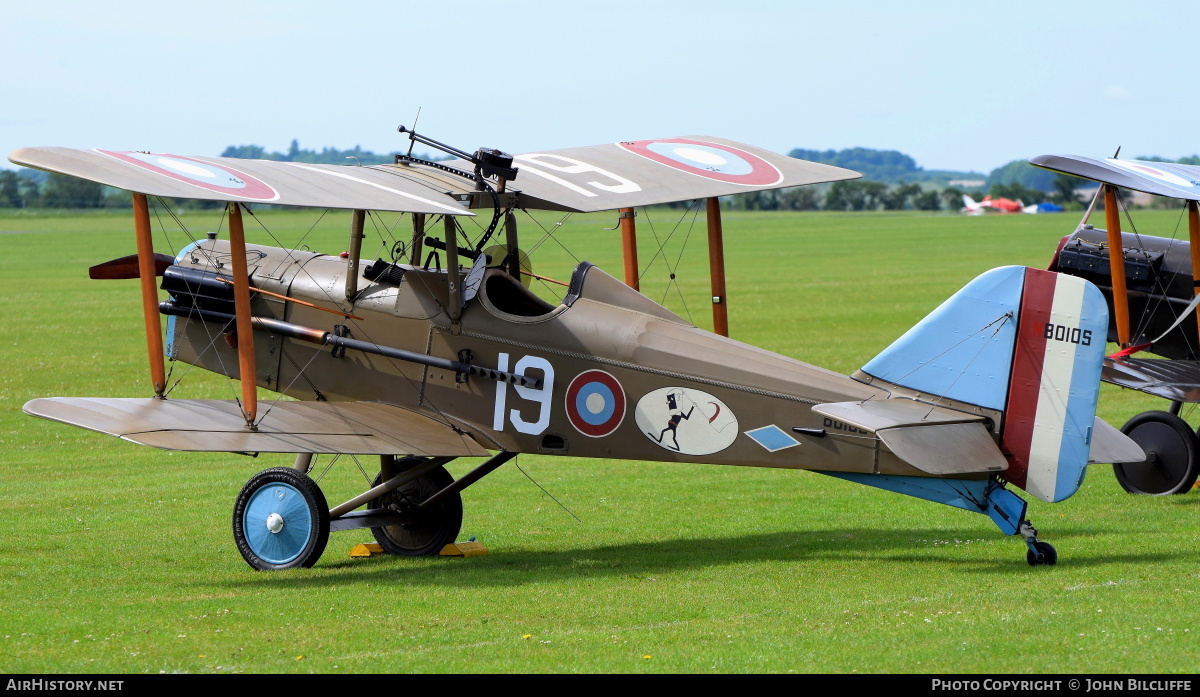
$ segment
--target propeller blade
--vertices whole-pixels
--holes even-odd
[[[138,254],[133,254],[96,265],[89,268],[89,275],[90,279],[106,280],[135,279],[140,277],[138,258]],[[155,276],[163,276],[165,269],[174,263],[174,258],[166,254],[154,253]]]

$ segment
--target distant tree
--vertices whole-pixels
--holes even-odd
[[[948,186],[941,191],[939,195],[944,203],[947,210],[957,210],[961,208],[963,199],[964,192],[960,189],[952,186]]]
[[[918,210],[927,211],[940,210],[941,195],[937,190],[933,189],[928,190],[924,190],[912,198],[913,207]]]
[[[364,150],[358,144],[351,150],[340,150],[336,148],[327,147],[318,152],[313,150],[300,148],[298,140],[293,138],[287,153],[268,152],[262,146],[254,145],[228,146],[220,156],[247,159],[259,159],[319,164],[361,165],[389,164],[395,161],[392,154],[379,154]],[[420,159],[450,159],[449,156],[440,158],[417,154]]]
[[[854,170],[862,173],[865,179],[892,183],[914,178],[923,171],[912,157],[895,150],[877,150],[866,148],[850,148],[842,150],[811,150],[796,148],[788,154],[792,157],[827,164]]]
[[[44,207],[57,208],[97,208],[103,206],[103,186],[98,183],[74,177],[56,174],[51,174],[42,192],[40,205]]]
[[[1044,191],[1029,188],[1017,182],[1007,184],[998,184],[989,188],[988,193],[994,198],[1006,198],[1022,202],[1026,205],[1041,202],[1047,197]]]
[[[37,179],[33,177],[19,176],[19,194],[21,202],[21,206],[26,208],[39,206],[41,198],[41,188]]]
[[[1065,205],[1079,202],[1075,191],[1087,181],[1070,175],[1060,173],[1053,181],[1054,196],[1055,202]]]
[[[19,178],[16,172],[11,170],[0,170],[0,207],[7,208],[15,208],[21,206],[21,199],[19,182]]]
[[[919,184],[900,184],[884,192],[880,197],[882,205],[885,210],[903,210],[916,196],[920,195],[922,190]]]
[[[106,208],[128,208],[132,207],[132,194],[128,191],[106,187],[104,193],[102,206]]]
[[[262,146],[254,145],[244,145],[240,146],[229,146],[221,153],[220,157],[225,157],[245,159],[280,159],[282,156],[275,158],[270,157]]]
[[[839,211],[851,210],[855,211],[864,210],[875,210],[881,205],[883,197],[887,190],[887,185],[881,182],[858,180],[843,180],[832,184],[825,198],[825,209]]]
[[[797,211],[804,210],[818,210],[821,203],[821,194],[816,186],[804,186],[787,189],[779,192],[778,197],[780,209]]]
[[[985,187],[990,193],[994,187],[1000,185],[1019,184],[1026,188],[1043,192],[1049,192],[1054,190],[1053,182],[1057,174],[1049,170],[1033,166],[1024,160],[1016,160],[993,170],[988,177]]]

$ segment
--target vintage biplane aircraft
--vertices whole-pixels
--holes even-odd
[[[25,412],[166,450],[297,453],[294,467],[270,468],[254,476],[235,499],[233,525],[237,549],[256,570],[312,566],[332,531],[369,527],[381,546],[395,555],[433,555],[457,538],[463,514],[460,492],[520,453],[805,469],[985,514],[1003,531],[1025,539],[1029,564],[1054,564],[1058,555],[1026,519],[1026,504],[1007,484],[1052,503],[1075,493],[1090,462],[1140,461],[1144,456],[1133,442],[1095,416],[1107,313],[1100,291],[1083,279],[1022,267],[997,268],[978,277],[852,376],[843,376],[700,329],[588,262],[579,263],[560,302],[547,302],[523,286],[515,210],[606,211],[680,200],[708,199],[710,232],[720,230],[717,196],[854,178],[849,170],[797,160],[723,139],[699,136],[642,140],[510,156],[497,150],[461,151],[402,128],[411,139],[459,158],[438,163],[399,154],[393,166],[339,166],[48,147],[17,149],[12,162],[132,191],[138,258],[100,264],[95,274],[140,279],[153,391],[149,399],[43,397],[26,403]],[[334,255],[246,244],[242,220],[246,207],[262,203],[353,210],[348,253]],[[172,258],[155,258],[147,197],[177,197],[227,201],[228,239],[199,239]],[[379,455],[380,472],[372,489],[332,508],[308,474],[313,454]],[[174,399],[165,394],[164,357],[241,379],[241,399],[227,401]],[[412,213],[413,237],[407,252],[361,264],[365,214],[374,210]],[[485,232],[471,241],[457,223],[477,211],[491,217]],[[461,456],[490,458],[455,481],[443,466]],[[256,386],[295,398],[260,410]],[[436,237],[429,216],[441,216],[441,238]],[[505,244],[487,247],[501,228]],[[156,277],[169,298],[160,303]],[[164,343],[159,315],[168,316]]]
[[[1117,481],[1130,493],[1181,494],[1192,489],[1200,469],[1200,444],[1190,426],[1178,415],[1183,404],[1200,402],[1200,341],[1197,324],[1200,316],[1193,316],[1200,297],[1200,212],[1200,167],[1158,162],[1063,155],[1044,155],[1029,160],[1034,165],[1099,182],[1102,186],[1074,232],[1061,240],[1049,269],[1089,279],[1101,289],[1111,310],[1107,340],[1118,343],[1120,349],[1104,361],[1102,380],[1170,400],[1169,411],[1150,411],[1134,416],[1121,428],[1146,451],[1147,461],[1114,465]],[[1122,232],[1118,187],[1185,201],[1188,240]],[[1099,197],[1103,196],[1106,230],[1088,223]],[[1141,351],[1162,356],[1157,359],[1133,356]]]

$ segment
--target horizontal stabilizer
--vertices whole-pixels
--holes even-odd
[[[43,398],[24,404],[24,413],[119,437],[140,444],[167,450],[217,452],[335,453],[372,455],[485,456],[490,454],[472,439],[444,422],[395,406],[374,402],[312,402],[282,401],[264,409],[256,431],[247,430],[239,403],[228,400],[180,400],[97,398]]]
[[[1142,448],[1132,439],[1098,417],[1095,416],[1089,454],[1089,464],[1107,464],[1140,463],[1145,462],[1146,455]]]
[[[865,430],[873,432],[900,426],[925,426],[939,424],[974,422],[984,422],[983,417],[910,399],[898,398],[894,399],[872,400],[819,404],[811,408],[814,412]]]
[[[1040,167],[1103,183],[1156,195],[1179,199],[1200,201],[1200,167],[1172,163],[1134,160],[1122,160],[1114,158],[1099,159],[1070,155],[1044,155],[1030,159],[1030,163]]]
[[[875,434],[893,453],[912,466],[924,472],[938,476],[1003,471],[1009,466],[988,430],[984,418],[942,407],[907,399],[894,399],[822,404],[813,407],[814,412]]]

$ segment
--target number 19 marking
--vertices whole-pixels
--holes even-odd
[[[538,405],[537,417],[531,421],[526,420],[517,408],[507,410],[507,396],[509,384],[504,382],[497,382],[493,422],[493,430],[503,432],[506,418],[518,432],[533,435],[540,435],[548,426],[550,418],[553,393],[554,369],[548,360],[534,356],[523,356],[516,363],[511,372],[524,377],[529,369],[543,371],[542,387],[538,389],[520,385],[513,385],[519,397]],[[509,353],[500,353],[497,362],[497,371],[509,372]]]

